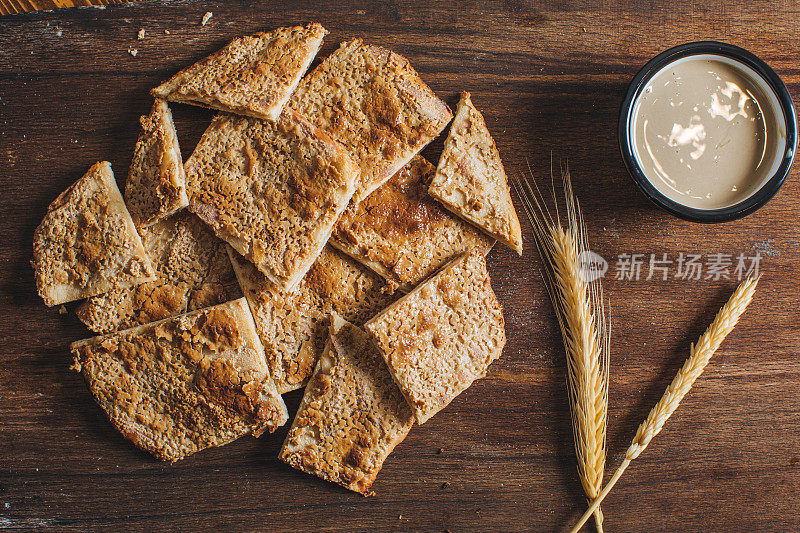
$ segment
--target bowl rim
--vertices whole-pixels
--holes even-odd
[[[778,191],[786,179],[792,167],[798,143],[796,114],[790,94],[784,82],[769,65],[752,53],[740,47],[727,43],[715,41],[698,41],[679,45],[662,52],[646,63],[633,79],[629,86],[621,107],[618,128],[618,135],[621,153],[626,166],[634,182],[643,193],[655,204],[674,215],[686,220],[705,223],[725,222],[745,217],[766,204]],[[776,172],[751,196],[734,205],[719,209],[705,210],[686,206],[671,199],[656,189],[643,172],[633,151],[633,144],[629,135],[634,103],[654,75],[676,60],[691,56],[705,54],[722,56],[739,62],[750,68],[763,78],[780,104],[786,127],[786,141],[782,160]]]

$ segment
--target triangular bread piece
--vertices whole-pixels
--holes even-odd
[[[212,230],[192,213],[184,210],[154,224],[140,229],[143,244],[155,267],[157,279],[134,287],[123,288],[89,298],[76,309],[77,317],[92,330],[101,333],[130,328],[180,314],[215,305],[241,297],[241,292],[226,251],[227,245],[213,234]]]
[[[98,162],[82,177],[51,203],[44,218],[34,234],[32,263],[38,292],[48,306],[56,305],[107,292],[117,288],[128,287],[155,279],[154,268],[144,249],[142,242],[117,186],[110,163]]]
[[[444,129],[452,117],[451,111],[419,76],[406,58],[385,48],[364,44],[360,38],[344,43],[300,82],[288,105],[345,145],[361,170],[361,176],[353,202],[358,203],[402,168]]]
[[[153,96],[173,101],[197,105],[269,120],[275,120],[319,50],[324,36],[328,33],[319,23],[312,23],[306,26],[287,27],[238,38],[220,50],[180,72],[164,83],[150,91]]]
[[[243,298],[213,307],[115,333],[72,343],[74,369],[82,373],[93,396],[117,429],[137,446],[163,460],[174,462],[205,448],[224,445],[248,433],[258,436],[266,430],[273,431],[288,420],[287,410],[269,375],[248,306]]]
[[[191,210],[214,229],[215,233],[259,268],[279,290],[290,290],[301,280],[325,245],[336,222],[352,197],[359,170],[342,145],[287,108],[276,122],[223,114],[213,120],[185,165]]]
[[[495,241],[474,226],[451,214],[428,194],[427,187],[436,169],[419,154],[389,180],[358,204],[351,203],[339,219],[329,243],[341,250],[407,292],[417,283],[434,272],[455,256],[476,247],[487,253]]]
[[[511,197],[506,174],[498,151],[481,114],[473,105],[468,92],[463,92],[448,137],[445,142],[436,173],[430,185],[429,192],[455,214],[476,225],[522,255],[522,241],[520,225]]]
[[[237,277],[253,314],[257,331],[264,347],[266,360],[278,390],[281,394],[303,387],[310,377],[328,336],[328,317],[332,311],[353,323],[359,325],[397,298],[380,277],[337,250],[326,246],[302,281],[291,291],[279,291],[253,265],[231,250],[230,257]]]
[[[135,223],[139,227],[150,225],[188,205],[188,200],[185,183],[185,175],[177,136],[171,112],[165,100],[157,98],[149,115],[139,117],[142,130],[137,143],[125,187],[124,193],[127,206]]]
[[[314,374],[307,387],[296,416],[279,453],[279,459],[295,468],[368,496],[371,487],[384,462],[393,449],[406,437],[414,422],[414,415],[389,374],[380,354],[364,331],[334,315],[330,339],[316,366]]]
[[[506,340],[502,310],[492,289],[483,254],[473,251],[452,261],[410,293],[388,307],[365,324],[365,329],[372,334],[393,377],[414,411],[418,422],[422,424],[447,405],[477,379],[485,376],[488,366],[500,356]]]

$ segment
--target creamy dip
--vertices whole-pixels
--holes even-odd
[[[633,142],[633,151],[644,174],[657,190],[677,203],[694,208],[708,210],[732,206],[750,197],[777,171],[785,142],[785,127],[775,112],[781,108],[774,96],[766,91],[765,82],[752,70],[725,57],[712,55],[697,55],[680,59],[663,68],[652,77],[634,103],[630,135]]]

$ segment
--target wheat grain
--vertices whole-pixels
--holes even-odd
[[[639,427],[622,463],[605,487],[573,529],[572,533],[577,532],[610,491],[632,460],[636,459],[661,430],[664,424],[678,406],[683,397],[687,394],[696,380],[702,373],[712,356],[725,338],[733,329],[752,299],[759,278],[748,278],[739,286],[725,305],[718,313],[709,327],[691,348],[689,356],[659,401]]]
[[[534,230],[537,247],[542,258],[545,284],[555,310],[564,343],[567,363],[568,389],[579,477],[587,498],[592,501],[599,495],[604,475],[608,394],[609,330],[606,326],[601,285],[598,279],[587,281],[580,265],[581,254],[588,250],[585,230],[579,205],[573,194],[569,172],[563,176],[567,223],[564,229],[559,218],[553,219],[543,207],[544,203],[525,178],[517,189]],[[598,531],[602,532],[603,514],[598,508],[594,514]]]

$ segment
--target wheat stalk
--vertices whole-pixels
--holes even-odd
[[[608,396],[609,331],[604,312],[602,292],[599,280],[587,281],[580,265],[581,254],[588,250],[585,230],[579,205],[573,194],[569,173],[565,172],[563,177],[567,222],[566,228],[562,227],[558,214],[555,219],[543,207],[543,202],[524,177],[517,189],[534,230],[535,239],[544,267],[543,278],[556,313],[566,352],[569,399],[579,476],[586,495],[590,502],[598,497],[602,484],[606,455],[605,451]],[[594,513],[598,531],[602,532],[603,515],[599,507]]]
[[[651,441],[661,430],[664,424],[678,406],[683,397],[688,393],[696,379],[700,376],[712,356],[725,338],[733,329],[752,299],[759,278],[749,278],[739,285],[739,286],[725,305],[718,313],[709,327],[690,349],[690,355],[659,401],[639,427],[623,461],[608,483],[571,531],[576,533],[611,490],[631,462],[638,457]]]

